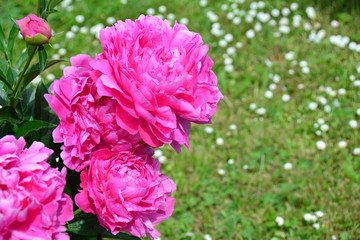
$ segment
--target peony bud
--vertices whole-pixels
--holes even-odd
[[[40,45],[48,43],[52,35],[51,30],[49,26],[46,21],[41,18],[40,18],[33,14],[30,14],[30,15],[22,19],[18,20],[16,20],[17,25],[19,26],[21,35],[22,35],[25,41],[31,45]]]

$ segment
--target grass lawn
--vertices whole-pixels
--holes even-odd
[[[68,60],[71,56],[81,53],[93,55],[102,50],[96,35],[99,29],[112,24],[115,20],[135,19],[141,14],[151,14],[185,23],[190,30],[201,34],[205,43],[209,45],[209,54],[215,62],[213,70],[217,74],[220,88],[224,96],[213,119],[213,124],[193,126],[191,134],[191,149],[183,148],[182,154],[177,154],[169,147],[163,147],[158,154],[162,163],[162,171],[173,179],[178,186],[174,196],[177,200],[173,216],[158,226],[162,240],[199,239],[360,239],[360,184],[360,41],[359,14],[332,12],[298,0],[298,6],[287,0],[269,0],[262,2],[213,0],[205,1],[193,0],[163,1],[155,0],[101,1],[89,0],[85,1],[64,1],[59,14],[52,14],[48,22],[58,34],[47,47],[50,55]],[[0,23],[5,26],[10,24],[9,16],[18,19],[35,10],[35,1],[12,0],[3,2],[0,12]],[[46,72],[42,77],[47,83],[62,76],[59,67]]]

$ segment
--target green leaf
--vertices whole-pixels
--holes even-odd
[[[4,52],[5,54],[6,42],[5,34],[1,25],[0,26],[0,51]]]
[[[8,97],[6,92],[3,87],[0,87],[0,105],[3,106],[7,105],[8,103]]]
[[[48,121],[49,119],[49,112],[48,112],[46,107],[47,105],[46,101],[44,97],[45,94],[48,93],[47,89],[43,83],[44,82],[40,82],[37,87],[35,95],[35,100],[34,115],[34,119]]]
[[[0,109],[0,120],[4,120],[9,122],[12,123],[18,123],[19,121],[18,116],[14,108],[9,106],[5,106]]]
[[[40,70],[40,74],[43,71],[46,65],[47,58],[47,54],[45,49],[43,45],[41,45],[38,50],[39,62]]]
[[[7,80],[7,81],[11,87],[12,86],[13,86],[17,78],[17,74],[18,75],[16,71],[9,66],[7,70],[6,76]]]
[[[0,81],[3,82],[10,90],[12,87],[10,83],[9,83],[6,76],[5,75],[5,74],[1,68],[0,69]],[[7,76],[7,73],[6,74]]]
[[[22,53],[18,59],[15,64],[15,68],[19,70],[20,73],[21,69],[27,60],[34,47],[35,46],[29,45],[26,51]]]
[[[32,119],[32,117],[34,110],[35,91],[33,90],[31,86],[27,86],[29,87],[25,88],[23,92],[22,92],[17,105],[17,112],[22,114],[21,120],[28,120]]]
[[[39,3],[40,4],[39,7],[39,16],[42,16],[43,12],[44,13],[46,9],[46,0],[40,0]]]
[[[341,165],[343,170],[347,176],[348,177],[353,181],[359,185],[360,185],[360,174],[356,172],[355,171],[352,166],[351,166],[349,162],[343,162]]]
[[[47,7],[47,11],[51,11],[53,9],[64,0],[49,0],[48,6]]]
[[[19,30],[16,24],[13,24],[13,26],[10,31],[8,39],[7,48],[8,56],[8,60],[11,64],[12,60],[12,56],[13,48],[16,38],[18,34]]]
[[[85,236],[93,237],[98,236],[99,232],[103,237],[108,237],[114,239],[135,240],[140,240],[140,238],[123,233],[120,233],[115,236],[116,235],[113,235],[101,226],[98,221],[97,217],[93,214],[85,213],[81,213],[76,216],[72,221],[67,224],[67,231],[70,232],[80,235]]]
[[[29,68],[24,76],[24,85],[21,87],[24,88],[35,78],[40,74],[40,67],[38,62],[37,64],[35,64],[30,68]],[[44,70],[45,70],[58,63],[63,62],[65,61],[63,60],[51,60],[46,63]]]
[[[15,135],[17,137],[23,136],[24,137],[28,136],[29,134],[35,131],[37,131],[44,128],[48,128],[55,127],[55,125],[50,123],[38,120],[32,120],[26,122],[19,127],[16,132]]]

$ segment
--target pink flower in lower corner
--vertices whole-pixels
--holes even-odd
[[[66,171],[65,167],[60,173],[57,169],[52,169],[46,161],[53,151],[47,148],[41,142],[34,142],[28,149],[24,149],[26,144],[23,138],[17,139],[13,136],[8,135],[0,139],[0,239],[23,240],[21,239],[44,240],[50,240],[55,239],[60,240],[65,240],[69,239],[69,235],[62,233],[66,231],[65,223],[73,218],[73,212],[72,201],[69,196],[63,193],[64,187],[66,183]]]
[[[208,46],[203,44],[202,38],[199,34],[189,31],[185,25],[175,23],[173,28],[168,22],[153,16],[140,16],[136,21],[127,20],[124,22],[120,21],[111,27],[108,27],[100,32],[100,39],[103,50],[90,65],[96,70],[97,90],[100,96],[106,96],[116,100],[116,116],[117,124],[131,134],[140,134],[141,138],[149,145],[153,147],[159,147],[166,143],[172,144],[177,151],[181,151],[180,144],[189,147],[189,140],[190,122],[201,123],[209,123],[216,110],[216,105],[223,97],[217,85],[217,78],[211,69],[214,63],[207,54]]]
[[[124,231],[139,237],[145,237],[147,233],[152,240],[161,234],[153,227],[165,219],[172,215],[175,199],[168,196],[177,188],[172,180],[166,176],[160,173],[160,165],[157,159],[152,158],[150,154],[145,152],[150,148],[145,147],[139,148],[134,152],[130,151],[117,152],[106,149],[95,152],[90,159],[90,166],[81,173],[81,185],[82,189],[75,197],[76,204],[85,212],[96,214],[101,225],[115,234]]]

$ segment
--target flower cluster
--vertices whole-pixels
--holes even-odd
[[[0,139],[0,239],[69,239],[69,236],[63,233],[66,229],[63,225],[73,218],[73,212],[72,201],[69,196],[63,193],[64,188],[66,181],[66,169],[64,168],[61,172],[52,168],[46,161],[53,151],[47,148],[41,142],[34,142],[28,149],[24,149],[26,143],[23,138],[17,139],[13,136],[9,135]]]
[[[168,22],[152,16],[141,16],[135,21],[118,22],[112,26],[100,31],[100,40],[104,51],[93,58],[86,55],[79,55],[71,58],[71,66],[64,69],[64,76],[54,82],[50,89],[54,95],[45,95],[50,106],[60,118],[60,123],[53,133],[54,142],[63,143],[61,156],[66,166],[81,173],[81,185],[82,189],[75,199],[78,206],[85,212],[96,214],[101,225],[115,234],[123,230],[141,238],[147,234],[153,239],[160,235],[153,227],[160,222],[168,218],[173,211],[174,199],[169,196],[176,188],[172,180],[160,173],[160,166],[157,159],[152,158],[153,151],[150,147],[161,147],[166,143],[172,145],[177,152],[181,152],[181,145],[189,146],[190,123],[209,123],[216,110],[216,105],[223,97],[218,88],[216,75],[211,70],[213,63],[207,54],[208,48],[203,42],[199,34],[191,32],[183,25],[177,24],[172,28]]]

